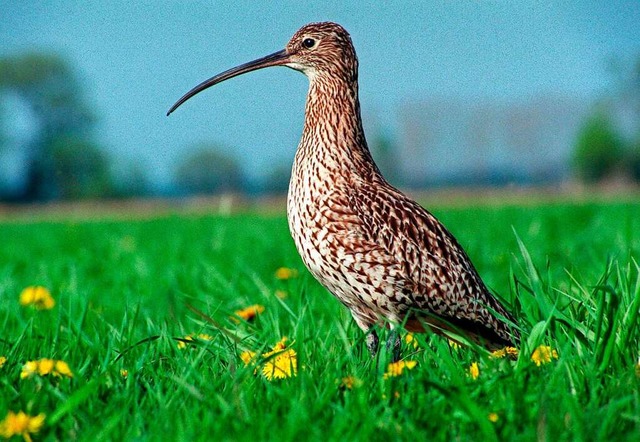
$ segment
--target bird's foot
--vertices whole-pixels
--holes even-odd
[[[392,358],[392,362],[399,362],[401,355],[401,340],[400,335],[396,329],[392,329],[389,333],[386,343],[386,348],[387,352],[391,353]]]
[[[368,349],[371,354],[372,358],[376,357],[379,345],[379,339],[377,334],[375,330],[371,329],[370,328],[366,336],[366,344]]]

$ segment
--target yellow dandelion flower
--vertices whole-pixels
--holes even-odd
[[[29,361],[24,364],[24,365],[21,372],[20,377],[22,379],[28,378],[37,373],[38,369],[38,362],[36,361]]]
[[[7,360],[7,358],[3,356],[0,356],[0,368],[2,368],[5,364]]]
[[[401,375],[405,369],[410,370],[414,368],[417,364],[417,361],[407,360],[405,361],[401,361],[389,363],[386,371],[383,376],[384,379],[388,379],[390,377],[396,377]]]
[[[38,374],[41,376],[45,376],[51,373],[52,373],[53,369],[54,369],[55,361],[51,359],[46,359],[46,358],[38,361]]]
[[[414,333],[407,333],[404,340],[405,340],[405,344],[406,343],[414,348],[414,349],[418,347],[418,343],[413,334]]]
[[[261,371],[264,377],[268,380],[288,378],[297,375],[297,353],[291,348],[283,350],[270,352],[262,356],[266,359]]]
[[[505,357],[506,356],[506,352],[505,348],[500,349],[496,350],[495,350],[491,352],[491,357],[493,358],[500,359]]]
[[[73,377],[73,374],[70,369],[67,363],[63,361],[59,360],[56,360],[53,372],[54,376],[60,377],[63,376],[69,377]]]
[[[256,353],[252,351],[245,351],[241,353],[240,357],[244,364],[247,365],[254,361]]]
[[[55,302],[48,289],[41,286],[28,286],[20,294],[19,301],[22,306],[32,306],[39,310],[47,310],[51,309],[55,306]]]
[[[21,379],[32,377],[33,375],[46,376],[50,374],[56,377],[60,377],[64,376],[69,377],[74,377],[67,363],[63,361],[44,358],[39,360],[26,362],[23,366],[20,376]]]
[[[6,439],[12,438],[14,436],[22,436],[26,442],[31,442],[32,440],[30,434],[37,433],[43,425],[46,416],[41,413],[36,416],[31,416],[21,411],[16,413],[9,411],[5,419],[0,422],[0,436]]]
[[[268,380],[279,379],[295,376],[297,375],[297,353],[292,349],[286,347],[287,337],[283,337],[280,341],[273,346],[272,351],[266,353],[261,356],[267,361],[263,364],[262,373]]]
[[[272,349],[272,352],[267,353],[262,356],[266,357],[278,351],[284,350],[286,347],[286,343],[289,339],[287,337],[283,337],[278,343],[276,343]]]
[[[178,341],[177,346],[179,349],[183,349],[187,347],[188,342],[193,342],[195,337],[200,340],[203,341],[210,341],[214,338],[210,335],[202,333],[197,335],[197,336],[193,333],[183,337]]]
[[[494,423],[498,421],[499,420],[499,416],[497,413],[493,412],[489,413],[488,416],[489,421],[490,421]]]
[[[480,373],[479,366],[477,362],[473,362],[470,366],[468,370],[469,372],[469,376],[474,380],[475,380],[479,377]]]
[[[280,280],[286,280],[290,279],[295,278],[298,276],[298,271],[295,269],[288,268],[284,267],[281,267],[277,269],[275,273],[275,277]]]
[[[550,346],[541,345],[536,348],[531,357],[531,360],[538,366],[549,363],[554,359],[558,359],[558,354],[556,350],[551,348]]]
[[[187,344],[186,340],[187,341],[193,341],[193,335],[190,334],[190,335],[185,336],[178,341],[177,346],[180,349],[182,349],[186,348]]]
[[[514,347],[509,347],[509,346],[504,348],[507,356],[516,360],[519,355],[519,349]]]
[[[121,369],[120,372],[121,377],[125,379],[127,379],[129,373],[127,369]]]
[[[519,351],[517,348],[513,347],[508,347],[508,346],[501,349],[496,350],[491,353],[491,357],[499,359],[499,358],[503,358],[507,356],[513,359],[517,358]]]
[[[343,378],[342,379],[340,383],[340,388],[345,389],[351,390],[355,388],[357,388],[361,386],[363,382],[358,378],[354,376],[347,376]]]
[[[253,320],[256,316],[264,312],[265,308],[263,305],[255,304],[240,310],[234,311],[234,315],[248,322]],[[234,319],[236,318],[231,318]]]
[[[260,370],[263,376],[269,380],[287,378],[297,375],[297,353],[292,349],[286,347],[287,338],[283,337],[278,343],[273,346],[272,350],[261,355],[262,363]],[[259,362],[256,357],[256,353],[252,351],[245,351],[240,354],[241,359],[245,365],[255,364]]]

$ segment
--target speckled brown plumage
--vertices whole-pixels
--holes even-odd
[[[222,73],[200,84],[183,96],[172,108],[169,113],[198,92],[236,75],[269,66],[283,65],[303,72],[310,79],[303,134],[295,156],[288,196],[287,212],[290,231],[303,261],[315,278],[346,306],[361,329],[368,332],[367,346],[375,353],[378,339],[373,326],[403,324],[410,330],[421,331],[426,323],[437,331],[454,328],[466,332],[472,339],[491,347],[516,344],[518,334],[497,316],[513,321],[511,316],[489,292],[462,247],[434,216],[392,186],[383,178],[369,152],[362,125],[358,97],[358,62],[349,34],[336,23],[311,23],[297,31],[284,50]]]

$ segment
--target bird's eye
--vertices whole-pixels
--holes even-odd
[[[307,48],[308,49],[312,49],[316,44],[316,40],[312,38],[305,38],[302,42],[303,47]]]

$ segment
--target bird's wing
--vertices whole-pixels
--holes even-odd
[[[497,320],[491,310],[510,319],[510,316],[486,288],[466,253],[453,236],[432,214],[394,188],[385,183],[381,185],[371,185],[363,184],[351,187],[347,204],[359,220],[358,234],[364,247],[372,247],[388,256],[387,262],[395,262],[396,285],[403,295],[408,298],[411,309],[425,311],[438,316],[455,325],[493,341],[510,341],[509,332],[503,323]]]

